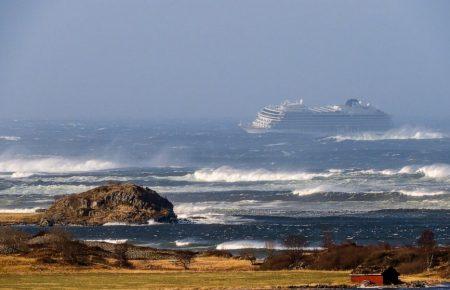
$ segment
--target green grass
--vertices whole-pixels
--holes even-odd
[[[317,284],[349,284],[349,277],[347,272],[303,271],[247,271],[231,272],[160,272],[138,273],[76,273],[54,274],[6,274],[0,275],[0,289],[59,289],[63,288],[68,289],[113,289],[186,288],[197,288],[201,287],[210,288],[240,288],[283,287],[296,285]]]

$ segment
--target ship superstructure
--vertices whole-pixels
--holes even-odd
[[[249,133],[279,132],[284,133],[299,133],[323,135],[367,131],[385,131],[392,127],[392,121],[390,116],[384,112],[372,106],[357,99],[348,99],[344,105],[333,105],[313,107],[308,107],[303,104],[303,100],[292,102],[286,101],[279,105],[275,106],[268,106],[259,111],[255,120],[248,126],[241,126]]]

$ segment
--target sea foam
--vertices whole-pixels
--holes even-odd
[[[32,208],[24,208],[6,209],[0,209],[0,213],[33,213],[42,208],[36,207]]]
[[[429,165],[422,166],[414,165],[405,166],[398,170],[388,169],[383,170],[378,172],[385,175],[409,174],[417,174],[427,178],[438,179],[446,179],[450,178],[450,165],[446,164],[433,164]]]
[[[95,171],[111,169],[120,167],[120,165],[114,162],[96,159],[90,159],[84,160],[72,159],[55,156],[56,157],[26,158],[14,158],[10,159],[4,158],[0,158],[0,172],[11,172],[13,173],[12,177],[27,177],[35,173],[54,173],[77,172]]]
[[[217,250],[229,250],[250,249],[265,249],[284,250],[289,249],[278,241],[272,241],[250,240],[232,240],[234,241],[229,241],[218,244],[216,247]],[[303,250],[318,250],[323,249],[322,247],[302,247]]]
[[[114,244],[123,244],[128,242],[128,240],[126,239],[86,239],[83,241],[90,242],[102,242]]]
[[[338,135],[325,138],[339,142],[348,140],[357,141],[367,141],[390,140],[402,140],[413,139],[417,140],[432,139],[440,139],[448,137],[440,132],[435,131],[428,129],[413,128],[407,127],[400,128],[389,130],[384,133],[379,133],[369,132],[353,134],[343,135]]]
[[[0,140],[9,141],[19,141],[21,138],[22,137],[14,136],[0,136]]]
[[[450,192],[444,191],[443,190],[433,191],[425,189],[416,189],[412,190],[399,190],[397,191],[407,196],[417,197],[432,196],[436,196],[440,195],[449,194]]]
[[[329,186],[319,185],[320,186],[305,188],[301,189],[297,189],[292,192],[294,194],[300,196],[305,196],[323,192],[331,191],[331,190],[335,189]]]
[[[316,173],[300,171],[291,172],[285,171],[271,171],[264,169],[238,169],[227,166],[223,166],[215,169],[200,169],[189,175],[190,178],[196,181],[211,182],[248,182],[271,181],[285,181],[310,180],[319,177],[329,177],[334,173],[328,172]]]

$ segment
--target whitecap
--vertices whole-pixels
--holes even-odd
[[[319,177],[328,177],[334,174],[330,172],[312,173],[313,172],[296,171],[292,172],[286,171],[271,171],[264,169],[238,169],[227,166],[222,166],[215,169],[201,169],[196,171],[192,174],[187,175],[189,178],[196,181],[207,182],[249,182],[272,181],[295,181],[310,180]]]
[[[120,167],[120,164],[110,161],[95,159],[71,159],[58,156],[52,157],[41,157],[19,158],[6,158],[4,157],[0,158],[0,172],[8,172],[17,173],[20,175],[21,172],[26,174],[39,173],[53,173],[76,172],[94,171],[112,169]]]
[[[229,241],[218,244],[216,247],[217,250],[228,250],[251,249],[267,249],[280,250],[284,250],[289,249],[278,241],[272,241],[250,240],[232,240],[234,241]],[[320,250],[324,248],[320,247],[301,247],[301,249],[306,250]]]
[[[195,239],[191,238],[187,238],[183,239],[177,240],[174,242],[177,247],[185,247],[190,246],[194,244],[203,244],[203,243]]]
[[[9,141],[17,141],[21,140],[21,137],[15,136],[0,136],[0,140]]]
[[[103,226],[128,226],[129,224],[130,223],[122,222],[106,222],[108,223],[104,223]]]
[[[0,213],[35,213],[36,211],[42,209],[38,207],[33,207],[35,208],[23,208],[5,209],[0,209]]]
[[[301,196],[305,196],[328,191],[331,189],[328,186],[320,185],[316,187],[302,188],[304,189],[297,189],[292,192],[295,195]]]
[[[19,172],[15,172],[11,174],[11,178],[25,178],[30,177],[34,175],[34,173],[27,172],[23,172],[17,171]]]
[[[409,196],[417,197],[430,196],[436,196],[440,195],[449,194],[450,192],[446,191],[439,190],[437,191],[433,191],[426,189],[416,189],[414,190],[395,190],[392,192],[399,192],[402,194]]]
[[[346,140],[357,141],[367,141],[390,140],[403,140],[412,139],[416,140],[435,139],[440,139],[448,137],[440,132],[435,131],[428,129],[415,128],[407,127],[400,128],[389,130],[383,133],[367,132],[358,133],[345,135],[338,135],[325,138],[326,139],[333,140],[337,142],[348,141]]]
[[[66,184],[59,185],[56,184],[52,185],[19,185],[4,189],[0,191],[1,194],[8,195],[28,195],[37,194],[45,196],[52,196],[66,194],[82,192],[94,188],[94,186],[78,185],[64,185]]]
[[[157,222],[153,219],[151,219],[147,221],[147,225],[158,225],[163,224],[158,222]]]
[[[83,241],[88,242],[102,242],[114,244],[123,244],[128,242],[128,239],[86,239]]]
[[[389,176],[394,175],[420,175],[424,177],[435,179],[446,179],[450,178],[450,165],[437,163],[436,164],[426,165],[408,165],[403,167],[399,169],[387,169],[379,170],[371,169],[358,171],[355,173],[367,174],[369,175],[374,174],[385,175]]]

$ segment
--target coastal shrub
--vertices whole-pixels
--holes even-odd
[[[44,256],[42,257],[36,259],[36,260],[38,263],[47,264],[53,264],[58,262],[54,259],[48,256]]]
[[[50,231],[42,233],[43,241],[45,241],[45,246],[49,251],[46,252],[52,255],[48,258],[53,258],[57,255],[61,260],[61,261],[68,264],[75,265],[85,266],[91,264],[87,246],[76,240],[73,240],[73,236],[68,232],[61,228],[55,227],[50,230]]]
[[[270,257],[274,255],[276,251],[276,242],[271,240],[267,240],[269,241],[265,241],[265,245],[264,250],[265,248],[266,257]]]
[[[5,253],[29,252],[28,245],[27,247],[27,242],[31,235],[21,231],[15,229],[9,226],[0,226],[0,241],[1,251]]]
[[[292,257],[291,256],[288,252],[284,251],[269,256],[264,260],[260,267],[261,270],[278,270],[289,269],[293,263]]]
[[[181,266],[184,270],[188,270],[190,267],[191,262],[193,258],[194,258],[196,254],[194,252],[188,251],[178,251],[175,255],[175,259],[174,264],[178,266]]]
[[[433,231],[428,229],[422,232],[420,237],[417,239],[417,243],[419,247],[428,249],[432,248],[436,246],[435,236]]]
[[[330,248],[334,247],[335,245],[333,234],[333,232],[331,231],[324,231],[322,234],[322,247],[327,249]]]
[[[229,251],[221,250],[206,250],[204,251],[199,253],[198,256],[201,257],[211,257],[228,258],[232,258],[233,256]]]
[[[414,274],[424,272],[426,269],[426,262],[425,264],[426,259],[419,259],[414,261],[406,263],[400,263],[400,264],[396,266],[397,271],[402,274]]]
[[[438,270],[438,273],[440,277],[446,279],[450,279],[450,266],[448,263],[447,265],[443,267]]]
[[[287,248],[286,252],[290,257],[290,268],[303,268],[304,266],[302,262],[303,255],[304,249],[308,242],[306,238],[304,236],[300,235],[289,235],[283,239],[283,245]]]
[[[127,243],[121,243],[123,244],[119,244],[115,245],[115,247],[114,254],[117,261],[117,266],[123,268],[131,268],[132,266],[130,262],[129,263],[127,253],[129,246],[129,244]]]
[[[239,256],[242,259],[249,261],[252,264],[250,265],[255,265],[256,261],[256,257],[254,251],[251,249],[244,249],[240,251]]]
[[[329,270],[350,270],[355,268],[364,262],[369,255],[380,248],[372,246],[359,246],[353,243],[343,243],[345,244],[337,245],[327,250],[322,251],[315,255],[315,258],[310,266],[310,267],[314,269]]]

